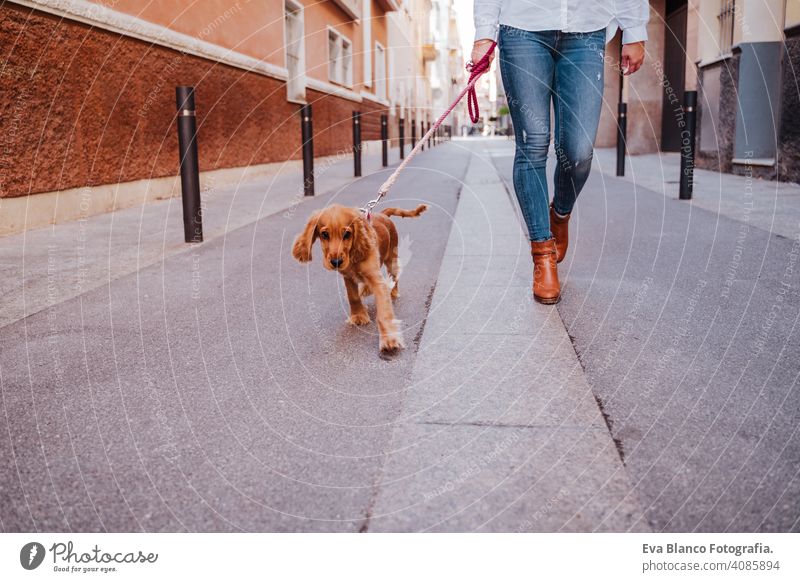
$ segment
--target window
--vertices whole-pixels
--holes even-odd
[[[349,86],[352,86],[352,46],[350,42],[343,39],[342,42],[342,83]]]
[[[364,85],[368,87],[372,85],[372,56],[369,52],[368,47],[372,45],[371,36],[372,21],[371,16],[371,4],[372,0],[363,0],[362,21],[364,54],[363,69],[363,73]]]
[[[287,99],[291,101],[305,101],[305,72],[303,6],[291,0],[286,0],[284,16],[285,32],[285,48],[286,64],[288,76],[287,81]]]
[[[329,29],[328,48],[329,58],[328,62],[329,68],[329,79],[332,81],[341,85],[352,86],[352,45],[349,39],[348,39],[333,29]]]
[[[733,45],[735,18],[735,0],[721,0],[720,7],[720,11],[718,15],[719,27],[719,42],[720,54],[726,54],[730,52]]]
[[[386,99],[386,52],[384,48],[380,43],[375,43],[375,93],[378,98]]]
[[[328,52],[329,80],[338,80],[339,78],[338,71],[339,63],[341,56],[341,50],[340,37],[334,31],[330,30],[329,32],[328,47]]]

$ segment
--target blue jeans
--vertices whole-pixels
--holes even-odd
[[[605,40],[605,29],[589,33],[566,33],[559,31],[525,31],[501,24],[499,38],[499,63],[514,128],[516,143],[513,176],[516,195],[532,242],[550,239],[549,196],[546,175],[546,164],[550,140],[550,107],[553,102],[555,130],[554,144],[556,157],[553,206],[556,212],[563,215],[570,213],[591,169],[593,149],[602,104]]]

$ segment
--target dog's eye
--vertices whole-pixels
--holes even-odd
[[[320,238],[324,240],[328,240],[329,238],[329,233],[326,231],[324,231],[320,233]]]
[[[351,232],[349,231],[345,231],[343,234],[343,238],[344,240],[348,240],[351,236]]]

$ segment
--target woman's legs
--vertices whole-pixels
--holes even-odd
[[[513,174],[515,191],[531,242],[550,239],[549,198],[546,176],[546,164],[550,138],[550,102],[554,102],[556,170],[553,206],[561,216],[571,213],[576,199],[590,174],[594,142],[602,104],[605,38],[605,30],[588,33],[564,33],[556,31],[526,31],[506,26],[500,26],[500,67],[515,131],[516,149]]]
[[[515,132],[516,148],[513,175],[515,191],[531,242],[551,239],[549,220],[549,199],[546,175],[546,165],[550,139],[550,106],[555,67],[553,43],[558,33],[552,31],[536,32],[525,31],[501,25],[499,41],[501,73]]]
[[[555,63],[554,86],[554,110],[556,167],[555,171],[553,208],[559,215],[566,215],[571,213],[577,197],[588,178],[591,168],[594,144],[602,105],[605,38],[605,29],[591,33],[561,34]]]

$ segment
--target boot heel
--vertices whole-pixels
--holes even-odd
[[[532,289],[535,301],[549,306],[556,303],[560,300],[560,286],[558,278],[556,244],[553,238],[549,240],[531,243],[531,252],[534,264],[533,283]]]
[[[568,246],[568,226],[570,215],[563,217],[559,217],[551,204],[550,209],[550,225],[552,234],[555,240],[556,251],[557,255],[556,259],[558,263],[562,262],[566,254]]]

